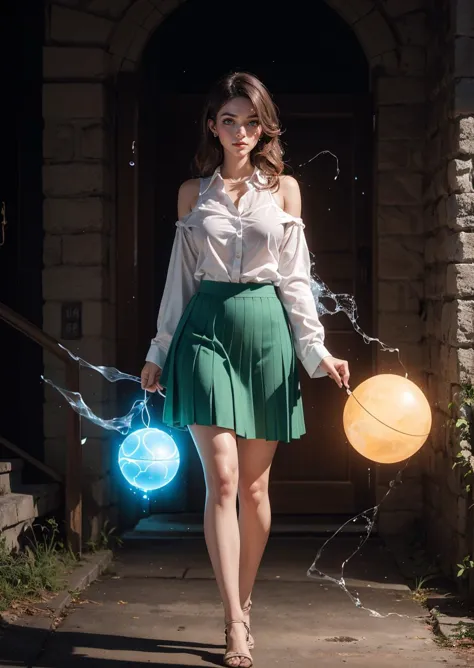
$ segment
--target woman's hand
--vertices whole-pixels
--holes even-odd
[[[158,383],[160,379],[162,371],[161,367],[151,362],[146,362],[141,372],[141,388],[150,392],[154,392],[157,390],[163,391],[163,386]]]
[[[327,372],[327,373],[337,384],[341,389],[344,385],[347,389],[348,386],[350,375],[348,362],[331,356],[323,358],[320,364],[320,369]]]

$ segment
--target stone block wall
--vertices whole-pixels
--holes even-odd
[[[404,485],[383,509],[379,525],[384,533],[400,533],[425,511],[434,543],[443,548],[446,567],[455,562],[449,541],[461,541],[455,555],[465,550],[465,508],[456,472],[452,473],[449,440],[444,426],[453,389],[473,373],[474,192],[472,186],[472,161],[474,153],[473,0],[325,0],[354,29],[371,67],[375,106],[374,200],[377,337],[399,348],[410,377],[428,392],[435,411],[434,437],[406,473]],[[115,240],[114,87],[118,71],[139,71],[142,49],[162,20],[180,4],[180,0],[52,0],[47,4],[44,58],[44,210],[45,230],[43,292],[45,329],[59,339],[61,303],[71,300],[82,302],[83,337],[65,344],[92,363],[115,364]],[[84,434],[88,436],[84,451],[85,469],[93,477],[85,487],[96,528],[100,526],[100,518],[114,502],[110,490],[110,440],[104,433],[84,423]],[[57,395],[47,388],[45,410],[48,464],[56,465],[64,455],[64,412]],[[113,387],[88,373],[82,376],[83,393],[100,415],[114,415]],[[401,372],[395,356],[381,352],[377,358],[377,371]],[[378,495],[379,499],[399,467],[383,467],[378,470]],[[47,356],[45,374],[61,381],[61,369]],[[448,527],[436,544],[439,526]]]
[[[432,437],[423,452],[425,476],[424,510],[431,546],[447,573],[453,574],[456,563],[473,550],[468,523],[468,505],[462,469],[452,469],[458,445],[448,422],[450,416],[449,405],[461,383],[472,383],[474,376],[474,196],[473,178],[474,134],[474,4],[468,0],[432,2],[432,15],[428,53],[429,59],[429,97],[427,130],[424,222],[426,235],[425,266],[426,369],[428,377],[429,396],[434,418]]]
[[[106,18],[82,13],[72,7],[75,3],[69,2],[63,7],[53,3],[48,7],[46,43],[44,48],[43,135],[44,163],[43,177],[45,230],[43,284],[44,310],[44,329],[73,352],[94,364],[115,365],[115,305],[113,268],[114,238],[112,221],[114,196],[111,158],[113,146],[112,113],[108,103],[109,54],[104,46],[114,22]],[[116,497],[111,481],[112,459],[111,434],[82,419],[82,437],[86,439],[83,449],[84,539],[96,539],[106,518],[115,523]],[[59,470],[64,470],[67,405],[58,393],[47,386],[44,405],[46,462]],[[89,370],[81,370],[81,393],[96,414],[108,418],[116,414],[114,387]],[[82,336],[76,340],[62,339],[61,314],[62,304],[79,301],[82,311]],[[52,356],[45,355],[45,375],[64,387],[64,369]]]

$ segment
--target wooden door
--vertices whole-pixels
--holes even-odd
[[[371,219],[371,111],[367,99],[339,97],[290,96],[276,99],[284,128],[285,158],[301,186],[306,239],[310,250],[314,255],[315,271],[334,293],[348,293],[356,297],[362,327],[371,332],[372,296],[371,265],[372,232]],[[365,461],[347,444],[342,425],[342,414],[347,395],[329,379],[310,379],[300,363],[299,367],[307,432],[301,439],[278,448],[271,474],[271,496],[274,513],[322,514],[355,513],[371,501],[370,478]],[[323,316],[322,321],[326,331],[326,346],[336,356],[350,361],[352,388],[372,373],[372,350],[354,330],[350,321],[343,313]],[[329,151],[338,158],[326,153],[311,161],[320,151]],[[329,308],[335,304],[326,302]]]
[[[334,292],[348,292],[356,296],[362,325],[371,332],[372,284],[370,275],[372,238],[371,215],[371,111],[366,99],[311,96],[277,97],[284,129],[285,159],[300,183],[303,197],[303,214],[309,248],[315,254],[317,272]],[[138,240],[138,285],[147,285],[147,300],[141,299],[138,330],[145,348],[156,327],[156,315],[163,288],[175,230],[177,191],[182,181],[193,176],[192,162],[200,127],[200,115],[204,99],[199,95],[161,95],[154,93],[142,106],[138,137],[139,141],[138,202],[136,231]],[[347,444],[342,427],[342,412],[346,395],[328,379],[311,380],[300,364],[300,372],[307,433],[301,440],[279,446],[272,472],[271,487],[272,505],[275,513],[320,514],[353,513],[369,503],[371,494],[367,465]],[[203,510],[204,486],[200,462],[190,437],[182,432],[176,434],[182,454],[182,463],[173,494],[163,493],[153,508],[155,512],[172,511],[197,512]],[[336,355],[350,360],[353,386],[372,373],[371,350],[354,331],[344,314],[324,318],[327,346]],[[335,158],[325,155],[299,168],[321,150],[329,150],[339,158],[340,175],[335,182]],[[161,413],[161,403],[157,400],[157,411]]]

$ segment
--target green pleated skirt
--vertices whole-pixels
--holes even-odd
[[[289,323],[286,312],[273,285],[269,284],[219,282],[204,280],[184,311],[173,337],[161,376],[161,384],[167,389],[162,421],[170,427],[183,427],[194,424],[217,426],[235,431],[238,436],[288,442],[306,433],[296,357]]]

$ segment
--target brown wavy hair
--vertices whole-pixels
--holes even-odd
[[[283,171],[284,165],[282,157],[283,152],[280,140],[281,130],[276,107],[268,90],[258,78],[248,72],[235,72],[222,77],[211,89],[202,117],[202,130],[200,143],[194,159],[200,175],[204,177],[212,175],[217,167],[223,162],[223,149],[218,137],[215,137],[208,126],[208,120],[212,119],[215,123],[219,110],[228,102],[236,97],[245,97],[249,99],[255,109],[263,131],[261,137],[250,155],[251,163],[267,176],[267,184],[263,187],[274,190],[279,184],[279,178]]]

